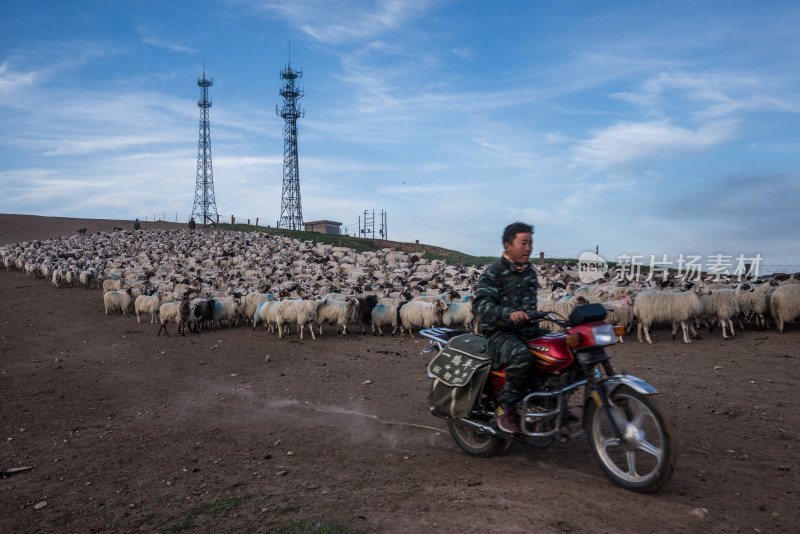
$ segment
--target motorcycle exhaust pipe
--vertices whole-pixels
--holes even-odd
[[[431,412],[433,415],[442,419],[451,421],[462,426],[471,428],[478,431],[497,437],[506,437],[507,434],[493,427],[489,426],[464,418],[452,418],[435,412],[431,407]]]

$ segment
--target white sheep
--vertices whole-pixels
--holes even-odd
[[[469,330],[475,330],[477,326],[471,302],[460,303],[452,302],[446,304],[446,309],[442,314],[441,323],[446,327],[450,327],[457,324],[463,325],[464,329]]]
[[[447,304],[442,299],[438,299],[433,302],[426,302],[417,300],[413,300],[402,307],[399,312],[401,322],[400,327],[401,336],[404,335],[405,330],[409,330],[409,335],[414,339],[412,328],[432,328],[440,324],[442,315],[447,308]]]
[[[246,321],[254,320],[253,319],[256,312],[262,302],[270,301],[274,299],[274,295],[256,292],[252,292],[243,297],[243,315]]]
[[[109,291],[105,293],[103,297],[106,315],[111,311],[120,311],[125,315],[133,311],[134,298],[133,298],[130,287],[123,291]]]
[[[124,283],[122,279],[107,279],[103,281],[102,288],[104,292],[113,291],[121,291]]]
[[[634,304],[634,314],[639,322],[637,334],[639,342],[642,343],[642,328],[648,343],[652,344],[649,331],[652,324],[660,322],[668,322],[672,324],[672,336],[674,340],[678,324],[682,327],[684,343],[692,343],[687,332],[691,321],[702,313],[702,304],[700,296],[708,291],[698,285],[685,292],[668,292],[664,291],[644,292],[638,295]]]
[[[309,323],[312,339],[316,339],[314,331],[313,324],[316,319],[316,310],[321,301],[317,300],[286,300],[281,302],[278,311],[278,330],[279,338],[281,338],[284,330],[284,325],[290,324],[296,324],[300,334],[300,339],[303,340],[303,333],[305,325]]]
[[[185,336],[186,325],[190,314],[190,307],[188,299],[180,301],[174,301],[162,304],[159,309],[160,327],[157,335],[160,336],[162,328],[167,336],[168,334],[166,325],[171,322],[177,324],[178,333]]]
[[[353,311],[358,301],[354,298],[348,298],[343,301],[328,297],[317,306],[316,313],[316,317],[315,321],[318,327],[318,334],[322,335],[322,324],[326,322],[331,325],[337,325],[337,334],[341,325],[341,333],[343,336],[347,334],[347,324],[352,317]]]
[[[757,329],[763,329],[766,325],[766,316],[770,309],[769,304],[771,295],[778,285],[778,281],[774,279],[770,279],[769,281],[753,289],[741,291],[737,296],[737,301],[740,311],[739,324],[740,328],[744,329],[744,323],[750,320],[751,317],[755,317]]]
[[[155,323],[161,303],[161,296],[157,293],[151,296],[143,295],[137,296],[134,302],[134,308],[137,319],[137,323],[141,322],[140,318],[142,313],[149,313],[151,317],[150,323]]]
[[[734,291],[727,289],[717,289],[701,296],[702,308],[702,312],[697,318],[710,321],[709,328],[710,332],[716,319],[722,327],[723,338],[727,340],[726,327],[730,327],[731,336],[735,336],[733,325],[732,318],[739,314],[739,309]]]
[[[71,268],[66,271],[64,281],[67,287],[74,287],[78,282],[79,277],[79,273],[78,273]]]
[[[435,295],[423,294],[414,298],[413,300],[427,302],[431,303],[433,302],[442,301],[446,302],[447,296],[446,294]]]
[[[62,282],[66,275],[65,271],[61,269],[54,269],[52,273],[51,282],[57,290],[62,284]]]
[[[253,329],[255,329],[259,322],[263,322],[266,328],[269,332],[273,332],[275,328],[277,328],[279,306],[281,301],[265,301],[259,304],[253,316]]]
[[[85,289],[89,289],[89,287],[97,283],[97,273],[95,268],[91,268],[80,272],[78,276],[78,281],[81,286]]]
[[[786,322],[791,322],[798,317],[800,317],[800,285],[796,284],[782,285],[775,289],[770,298],[770,308],[772,315],[776,322],[779,333],[784,333],[784,326]]]

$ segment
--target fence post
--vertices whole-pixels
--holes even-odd
[[[255,225],[257,229],[258,226],[259,218],[257,216],[256,221]]]
[[[338,240],[338,246],[341,247],[342,245],[342,239],[341,235],[339,235]]]
[[[415,252],[418,252],[419,248],[419,242],[418,238],[415,242]]]
[[[248,232],[250,229],[250,219],[247,220]]]
[[[539,262],[540,265],[543,265],[544,263],[544,252],[542,251],[540,251]]]

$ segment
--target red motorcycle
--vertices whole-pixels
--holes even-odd
[[[432,341],[422,352],[440,351],[427,368],[433,385],[429,398],[432,414],[445,420],[453,438],[461,449],[472,456],[488,458],[513,441],[539,448],[549,447],[558,437],[562,442],[585,431],[593,455],[606,475],[618,485],[638,492],[652,492],[663,486],[672,476],[676,459],[676,447],[671,423],[656,398],[657,390],[639,378],[614,373],[606,347],[615,344],[622,327],[614,327],[605,321],[606,311],[601,304],[586,304],[575,308],[567,319],[552,312],[528,312],[529,320],[536,321],[546,319],[566,328],[566,334],[551,333],[525,343],[536,358],[536,372],[531,378],[529,391],[517,408],[520,415],[521,434],[508,434],[498,428],[495,418],[499,394],[505,383],[505,366],[494,368],[483,337],[460,330],[433,328],[419,331]],[[582,429],[573,430],[568,406],[570,397],[583,388]]]

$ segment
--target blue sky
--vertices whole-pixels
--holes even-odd
[[[4,3],[0,28],[0,212],[99,218],[150,218],[156,213],[187,220],[194,200],[199,118],[197,78],[204,72],[214,79],[210,116],[216,203],[221,217],[275,222],[280,215],[284,121],[275,115],[281,71],[291,56],[292,67],[303,69],[305,118],[299,121],[299,169],[304,220],[330,219],[342,222],[352,233],[363,210],[387,211],[389,238],[432,243],[474,254],[499,255],[502,227],[516,219],[536,224],[534,254],[574,257],[599,245],[601,255],[613,261],[620,254],[762,254],[764,264],[799,264],[800,190],[800,5],[790,2],[360,1],[204,0],[191,2],[49,1]]]

